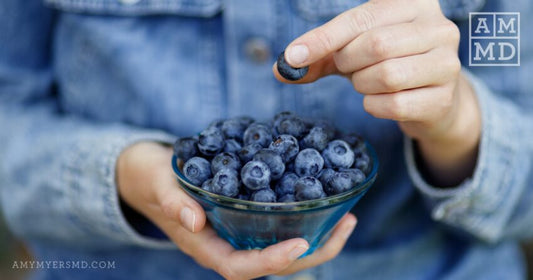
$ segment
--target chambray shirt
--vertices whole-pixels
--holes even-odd
[[[145,226],[128,222],[119,204],[114,171],[117,157],[125,147],[141,140],[173,142],[175,137],[194,134],[214,119],[247,114],[259,120],[269,118],[281,110],[291,110],[302,115],[328,118],[342,129],[362,133],[376,148],[381,164],[377,182],[353,210],[359,222],[342,253],[332,261],[299,274],[318,279],[524,279],[524,264],[517,241],[533,236],[533,187],[532,182],[533,136],[533,43],[529,28],[533,28],[533,4],[530,0],[441,1],[443,12],[458,24],[462,32],[460,54],[462,61],[468,61],[468,11],[521,12],[521,67],[464,67],[479,99],[483,125],[477,165],[473,176],[454,188],[442,189],[427,184],[416,167],[411,143],[392,121],[373,118],[362,108],[362,98],[345,79],[332,76],[307,85],[286,85],[275,80],[270,69],[276,57],[291,40],[361,2],[345,0],[277,0],[261,1],[239,0],[37,0],[5,0],[0,2],[0,168],[1,204],[8,223],[13,232],[27,243],[38,261],[113,261],[116,267],[108,269],[32,269],[34,279],[217,279],[217,274],[198,265],[166,239],[141,231]]]

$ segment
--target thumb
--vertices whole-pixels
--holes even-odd
[[[171,177],[171,182],[160,187],[156,194],[157,196],[158,205],[162,213],[169,219],[178,223],[189,231],[193,233],[201,231],[205,225],[206,221],[205,213],[200,205],[180,188],[175,180]]]

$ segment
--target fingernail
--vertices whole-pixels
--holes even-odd
[[[309,55],[309,51],[307,47],[304,45],[295,45],[286,50],[286,59],[288,63],[292,66],[297,66],[302,63],[303,63],[307,60]]]
[[[182,225],[192,232],[194,232],[195,231],[195,227],[196,217],[194,213],[190,208],[186,207],[182,209],[180,213],[180,218]]]
[[[297,246],[291,250],[288,256],[291,261],[293,261],[297,259],[309,249],[309,247],[304,245],[299,245]]]
[[[357,224],[357,220],[353,220],[350,224],[350,225],[346,227],[343,234],[344,234],[344,238],[347,239],[349,238],[355,228],[356,224]]]

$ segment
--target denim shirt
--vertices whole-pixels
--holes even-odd
[[[172,143],[177,136],[193,134],[216,118],[249,115],[257,119],[267,119],[282,110],[292,110],[302,115],[328,118],[340,128],[361,133],[375,146],[381,163],[377,182],[353,211],[360,221],[342,253],[332,261],[299,274],[319,279],[524,279],[525,270],[517,241],[533,236],[533,79],[533,37],[527,35],[533,26],[533,6],[529,0],[441,1],[443,12],[457,23],[462,33],[460,58],[468,62],[468,11],[521,12],[521,67],[463,67],[476,92],[482,112],[482,136],[474,175],[455,188],[441,189],[427,183],[416,167],[411,143],[392,121],[373,118],[363,110],[362,98],[344,78],[332,76],[307,85],[286,85],[275,80],[270,69],[276,57],[290,41],[347,9],[358,5],[363,1],[335,0],[252,1],[246,0],[61,0],[36,1],[5,0],[0,2],[0,167],[1,203],[7,221],[13,232],[26,241],[37,259],[49,261],[92,260],[114,261],[116,269],[35,269],[34,279],[217,279],[217,274],[198,265],[166,239],[139,233],[126,219],[120,208],[114,172],[117,157],[124,148],[138,141],[148,140]]]

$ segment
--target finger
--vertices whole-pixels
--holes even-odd
[[[217,235],[210,226],[206,226],[203,230],[194,234],[178,228],[173,239],[184,252],[193,256],[197,262],[216,271],[227,279],[250,279],[276,273],[284,269],[294,262],[298,257],[308,250],[309,244],[304,239],[298,238],[287,240],[268,247],[262,250],[236,250],[228,243]]]
[[[283,271],[277,274],[280,275],[287,275],[308,268],[316,266],[332,259],[340,253],[346,242],[353,231],[357,223],[356,217],[352,214],[348,213],[338,223],[329,239],[321,248],[317,249],[314,253],[299,260]]]
[[[458,42],[459,38],[457,27],[451,21],[446,21],[442,24],[434,26],[425,21],[413,23],[412,22],[376,28],[362,34],[361,35],[334,54],[335,65],[339,72],[344,73],[351,73],[382,61],[390,59],[425,53],[439,46],[452,42]]]
[[[366,111],[377,118],[389,119],[397,121],[409,121],[426,122],[430,123],[441,118],[449,111],[453,104],[453,85],[449,85],[434,87],[428,87],[403,91],[392,93],[373,95],[368,95],[364,97],[363,104]]]
[[[390,59],[353,73],[351,79],[355,89],[359,92],[365,94],[389,93],[409,89],[427,86],[441,85],[457,77],[460,70],[460,62],[456,53],[446,49],[437,49],[427,53],[405,57]]]
[[[180,188],[173,176],[169,174],[164,180],[155,183],[157,186],[156,195],[157,205],[166,217],[176,222],[191,232],[195,232],[199,231],[204,227],[206,220],[205,214],[201,206]]]
[[[301,67],[309,65],[319,60],[340,49],[364,32],[372,29],[376,27],[389,25],[395,23],[407,22],[413,20],[418,12],[416,8],[409,8],[413,5],[401,3],[405,1],[394,1],[371,1],[349,10],[339,15],[327,23],[304,34],[295,40],[286,48],[285,57],[288,63],[294,67]]]

